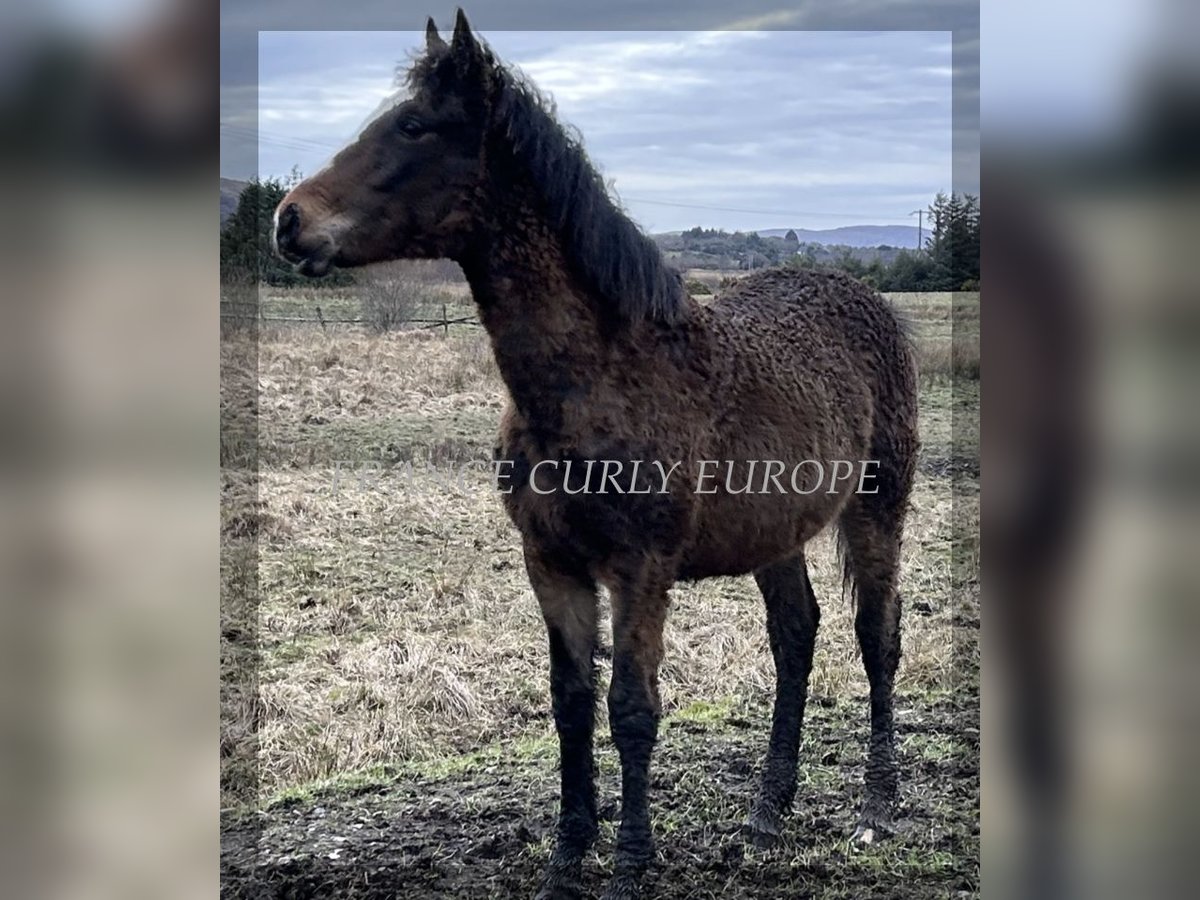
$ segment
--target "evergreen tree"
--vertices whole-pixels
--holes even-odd
[[[834,265],[856,278],[860,278],[866,272],[866,267],[862,261],[855,256],[850,247],[843,247],[835,260]]]
[[[900,291],[905,292],[937,290],[934,285],[934,263],[928,254],[902,250],[890,266],[884,271],[877,288],[883,291]]]
[[[700,264],[747,269],[769,264],[779,264],[802,269],[829,266],[841,269],[881,291],[913,292],[978,290],[980,277],[980,209],[978,196],[939,193],[929,207],[929,229],[924,248],[904,251],[881,244],[873,250],[798,242],[795,230],[788,230],[783,238],[765,238],[755,232],[729,232],[697,226],[682,232],[672,250],[686,252]]]
[[[249,183],[240,195],[237,209],[222,229],[220,244],[221,278],[225,283],[265,283],[275,285],[318,284],[344,285],[354,281],[347,273],[335,270],[320,279],[301,275],[274,253],[272,237],[274,211],[290,188],[275,178],[263,181],[255,180]]]
[[[926,243],[926,250],[932,262],[930,281],[933,286],[924,290],[956,291],[977,287],[980,279],[980,211],[978,198],[974,196],[939,193],[929,208],[931,233]]]

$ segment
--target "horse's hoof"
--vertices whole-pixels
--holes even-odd
[[[583,890],[577,885],[558,884],[544,884],[536,895],[535,900],[581,900]]]
[[[560,866],[551,865],[544,875],[535,900],[579,900],[582,896],[582,873],[580,865],[574,863]]]
[[[864,820],[858,824],[851,839],[853,843],[865,846],[876,844],[887,838],[894,832],[890,824],[875,820]]]
[[[754,849],[761,851],[769,850],[777,846],[780,840],[780,835],[769,832],[748,828],[747,831],[749,842]]]
[[[601,900],[637,900],[640,896],[640,879],[634,875],[618,872],[611,878]]]
[[[852,840],[853,842],[865,845],[870,845],[875,843],[879,834],[874,827],[860,825],[856,827]]]
[[[779,843],[782,834],[777,830],[771,830],[757,826],[752,822],[745,827],[747,839],[753,848],[759,850],[768,850],[774,847]]]
[[[750,842],[753,847],[760,850],[767,850],[778,844],[782,833],[782,824],[781,819],[778,815],[756,808],[751,814],[745,826],[745,831]]]

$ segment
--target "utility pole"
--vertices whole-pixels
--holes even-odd
[[[918,215],[918,243],[917,247],[918,251],[923,250],[923,210],[915,210],[910,213],[910,215],[914,214]]]

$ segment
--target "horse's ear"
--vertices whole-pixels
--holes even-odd
[[[432,51],[444,49],[447,45],[438,32],[433,18],[429,17],[427,23],[426,32],[427,51]]]
[[[463,10],[460,6],[456,14],[455,25],[451,45],[456,52],[467,52],[476,46],[468,21]]]
[[[457,11],[455,26],[450,45],[450,55],[454,59],[457,70],[464,83],[474,83],[486,80],[487,60],[484,49],[473,34],[463,11],[460,7]]]

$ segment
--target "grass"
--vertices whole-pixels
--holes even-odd
[[[261,797],[386,764],[431,764],[507,740],[543,741],[551,736],[544,627],[522,569],[518,538],[500,508],[487,471],[470,472],[461,484],[444,483],[452,465],[489,458],[503,395],[485,334],[462,328],[445,337],[416,331],[372,336],[356,329],[329,333],[310,327],[265,334],[258,351],[260,492],[255,507],[225,512],[227,534],[243,530],[257,538],[261,653],[258,752]],[[895,300],[914,322],[923,368],[921,404],[922,458],[902,562],[903,591],[921,610],[907,618],[900,691],[943,690],[953,677],[954,607],[951,561],[951,521],[955,498],[943,467],[976,447],[954,443],[956,417],[969,416],[978,396],[978,353],[945,353],[977,319],[977,301],[945,295],[902,295]],[[675,590],[662,681],[665,710],[679,722],[733,704],[765,703],[774,685],[760,597],[751,578],[734,578],[680,586]],[[812,578],[825,613],[810,685],[813,697],[836,699],[862,694],[866,687],[832,542],[820,537],[809,555]]]
[[[918,368],[922,378],[928,380],[938,378],[957,378],[978,379],[980,375],[980,359],[978,334],[973,335],[958,335],[948,338],[924,341],[918,344]]]
[[[486,338],[476,329],[370,335],[360,328],[264,327],[255,353],[236,338],[222,345],[228,377],[258,380],[258,408],[224,397],[225,463],[260,462],[259,489],[236,468],[223,470],[222,532],[228,551],[221,574],[229,597],[222,623],[224,753],[223,896],[459,897],[528,895],[551,851],[557,790],[557,747],[550,715],[544,626],[522,568],[520,545],[483,470],[446,480],[461,462],[489,458],[504,396]],[[897,295],[892,298],[911,321],[921,367],[921,456],[903,553],[904,649],[896,693],[904,831],[868,853],[849,844],[864,763],[867,689],[832,542],[820,537],[809,550],[810,573],[824,612],[810,684],[796,807],[780,848],[764,853],[744,847],[738,829],[750,802],[769,727],[774,679],[760,596],[751,578],[715,579],[674,589],[661,682],[665,713],[654,763],[652,812],[660,850],[648,892],[662,898],[817,896],[824,898],[976,896],[978,889],[977,571],[978,567],[978,295]],[[603,833],[584,864],[589,890],[598,890],[612,863],[620,765],[599,703],[596,747]],[[324,296],[280,297],[278,309],[320,302],[326,317],[338,306]]]
[[[481,474],[476,489],[450,492],[421,487],[419,473],[412,484],[397,484],[384,475],[372,486],[343,485],[334,492],[331,470],[271,472],[262,481],[269,522],[262,537],[260,634],[263,639],[261,753],[265,787],[273,789],[387,761],[427,759],[464,751],[513,734],[549,736],[547,666],[542,623],[521,566],[519,548]],[[696,704],[723,698],[733,684],[738,701],[762,701],[774,687],[761,603],[751,579],[718,579],[676,588],[662,677],[666,710],[700,712]],[[926,603],[927,615],[910,618],[900,689],[940,687],[948,683],[952,662],[948,488],[943,481],[920,477],[904,560],[905,591]],[[866,691],[847,604],[840,601],[840,575],[830,542],[822,541],[810,558],[813,580],[826,612],[811,682],[814,697],[843,697]]]
[[[979,293],[895,293],[888,296],[910,326],[917,352],[918,367],[923,383],[978,380],[980,376],[979,323]]]

